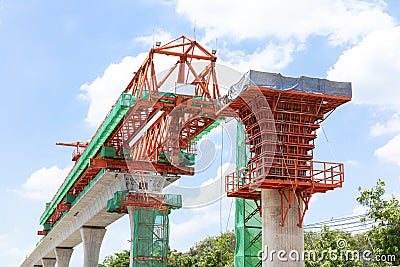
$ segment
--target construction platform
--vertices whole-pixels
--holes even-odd
[[[301,225],[311,197],[313,193],[322,193],[342,186],[344,179],[344,166],[340,163],[313,161],[314,141],[317,137],[317,131],[320,127],[321,122],[327,118],[337,107],[351,100],[351,84],[307,77],[292,78],[273,73],[255,71],[251,70],[242,77],[240,81],[231,87],[225,99],[226,107],[234,111],[237,117],[244,126],[244,130],[248,155],[248,162],[240,169],[226,176],[226,191],[228,196],[259,200],[261,200],[261,189],[270,189],[279,190],[282,194],[282,201],[291,202],[295,196],[305,204],[305,209],[300,216],[300,225]]]

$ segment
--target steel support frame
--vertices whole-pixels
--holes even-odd
[[[280,214],[282,227],[295,198],[299,217],[298,226],[301,227],[313,193],[318,192],[322,193],[342,186],[343,180],[343,164],[323,163],[321,169],[317,170],[314,167],[313,157],[314,141],[317,137],[316,132],[323,120],[332,113],[335,108],[350,100],[349,98],[323,95],[318,95],[292,91],[280,91],[262,87],[258,88],[263,94],[271,109],[272,118],[264,113],[263,107],[253,109],[240,97],[230,104],[231,109],[235,110],[245,127],[245,133],[248,137],[247,142],[250,147],[250,159],[246,167],[226,176],[226,189],[228,196],[250,199],[260,199],[260,192],[253,189],[274,189],[279,191],[281,202]],[[268,138],[275,130],[276,140]]]

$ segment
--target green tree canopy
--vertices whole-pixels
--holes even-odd
[[[233,232],[227,232],[215,237],[208,237],[202,241],[198,243],[189,249],[189,251],[184,253],[175,251],[170,251],[168,263],[168,267],[190,267],[194,266],[199,267],[233,267],[233,261],[235,245],[235,237]]]
[[[342,267],[363,266],[367,267],[384,266],[396,266],[400,265],[400,207],[399,200],[392,196],[388,197],[385,193],[385,182],[379,179],[377,183],[373,188],[363,190],[359,187],[360,195],[357,200],[360,204],[368,208],[367,213],[368,218],[375,220],[376,224],[372,229],[363,233],[353,235],[347,232],[334,230],[324,227],[318,232],[305,232],[305,250],[310,251],[315,251],[315,258],[306,257],[306,267]],[[213,237],[209,237],[191,247],[188,252],[180,252],[176,250],[169,250],[168,257],[168,267],[217,267],[221,266],[226,267],[233,267],[233,262],[235,245],[235,237],[233,232],[229,232]],[[129,251],[126,250],[121,253],[115,253],[114,255],[106,257],[100,267],[129,267]],[[349,260],[341,254],[344,251],[354,251],[359,252],[359,256],[363,256],[363,251],[373,251],[372,259],[375,255],[395,256],[395,260],[392,259],[384,261],[380,260],[362,261],[362,257],[357,262],[357,259]],[[336,257],[323,256],[322,253],[337,250]],[[342,247],[338,245],[341,240],[345,240],[345,246]]]
[[[360,195],[357,200],[360,204],[368,208],[367,212],[369,217],[375,220],[378,224],[373,226],[372,230],[368,232],[373,248],[375,254],[381,256],[394,255],[396,259],[394,262],[385,262],[388,264],[400,265],[400,207],[399,200],[392,196],[389,197],[385,195],[385,183],[383,180],[379,179],[376,185],[372,188],[363,190],[359,187]]]
[[[374,266],[372,265],[367,265],[364,261],[364,266],[362,260],[363,252],[368,250],[367,237],[363,234],[352,235],[346,232],[338,230],[333,230],[325,226],[318,232],[309,231],[305,232],[305,250],[309,252],[305,254],[305,265],[308,267],[339,267]]]
[[[129,267],[130,255],[130,254],[129,250],[124,250],[123,252],[119,253],[115,253],[114,255],[108,256],[104,259],[103,263],[98,265],[100,267]]]
[[[233,261],[235,245],[235,237],[233,232],[227,232],[215,237],[209,237],[191,247],[188,252],[180,252],[176,250],[169,250],[168,257],[168,267],[194,267],[192,266],[201,267],[233,267]],[[116,253],[113,255],[106,257],[102,264],[99,264],[99,267],[129,267],[129,251],[126,250],[121,253]]]

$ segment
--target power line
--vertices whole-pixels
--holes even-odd
[[[315,226],[307,227],[307,229],[319,228],[323,228],[325,226],[330,227],[330,228],[346,226],[354,224],[362,224],[364,223],[365,225],[365,222],[357,221],[351,221],[347,222],[338,224],[329,225],[331,224],[326,224],[318,226]],[[368,222],[368,223],[373,220],[369,220],[365,221]]]
[[[306,225],[304,227],[305,230],[316,230],[321,229],[325,226],[333,229],[334,230],[343,231],[352,233],[357,232],[364,232],[372,229],[373,226],[379,223],[379,221],[367,217],[368,214],[360,214],[362,215],[346,216],[348,217],[337,218],[320,222],[318,222]],[[366,218],[365,221],[358,220],[356,219]]]
[[[368,214],[366,213],[367,214],[356,215],[344,217],[333,219],[333,218],[329,220],[318,222],[310,224],[308,224],[304,226],[305,228],[311,226],[323,224],[328,224],[334,222],[346,221],[347,220],[354,219],[358,218],[367,217]]]
[[[232,198],[230,207],[228,215],[228,217],[226,225],[226,231],[227,233],[228,229],[231,213],[233,204],[234,198]]]

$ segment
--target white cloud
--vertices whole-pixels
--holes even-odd
[[[390,119],[386,122],[383,123],[379,122],[375,123],[372,127],[370,131],[370,134],[375,137],[378,136],[385,134],[396,133],[400,132],[400,113],[394,113]]]
[[[251,69],[260,70],[276,71],[282,69],[292,62],[292,54],[297,50],[292,42],[287,42],[279,45],[269,43],[266,47],[262,49],[258,49],[251,54],[246,54],[245,52],[238,50],[234,51],[230,51],[226,49],[222,49],[221,54],[226,58],[224,62],[228,65],[243,72],[246,72]]]
[[[42,168],[34,172],[22,186],[22,188],[13,190],[15,192],[19,194],[24,197],[36,200],[46,201],[50,201],[57,190],[68,174],[70,167],[64,168],[66,169],[61,169],[56,166],[53,166],[49,168]]]
[[[379,148],[375,151],[375,156],[376,156],[381,159],[386,161],[395,163],[400,166],[400,135],[397,135],[383,146]]]
[[[206,187],[210,185],[217,185],[218,188],[219,186],[219,185],[221,177],[221,171],[223,175],[223,177],[228,174],[234,171],[236,165],[230,162],[226,162],[228,163],[225,163],[221,166],[218,167],[217,172],[217,176],[214,178],[212,178],[204,182],[200,185],[200,190],[202,186],[203,187]],[[208,191],[209,191],[209,189],[205,190]],[[204,193],[206,193],[205,191]]]
[[[383,11],[385,5],[383,1],[338,0],[302,0],[296,1],[284,0],[278,1],[268,0],[264,1],[254,0],[249,0],[245,2],[225,0],[218,1],[208,0],[178,0],[176,9],[178,13],[182,15],[192,22],[196,22],[198,28],[205,29],[207,42],[223,36],[239,40],[250,38],[260,39],[266,37],[273,37],[283,40],[294,38],[302,42],[310,35],[328,36],[331,44],[335,45],[357,41],[360,37],[373,31],[389,27],[394,25],[394,19]]]
[[[158,28],[154,31],[154,35],[145,36],[141,36],[134,38],[134,42],[137,42],[142,44],[145,46],[149,47],[149,48],[155,45],[155,42],[160,41],[162,45],[163,44],[172,40],[172,36],[171,33]]]
[[[19,234],[15,233],[15,230],[14,230],[8,234],[0,235],[0,255],[4,261],[1,266],[19,266],[24,258],[28,255],[33,248],[31,249],[24,249],[18,248],[18,240],[14,237]]]
[[[90,103],[86,121],[92,126],[97,126],[102,122],[106,115],[110,110],[112,106],[118,98],[120,94],[124,91],[130,80],[133,76],[133,72],[136,71],[145,59],[148,53],[141,53],[135,57],[127,56],[121,62],[116,64],[112,63],[105,70],[102,76],[97,78],[92,82],[83,84],[80,89],[84,91],[80,96],[81,98],[89,101]]]
[[[400,26],[391,28],[372,33],[364,38],[360,43],[342,54],[332,69],[328,71],[327,78],[332,80],[351,81],[353,85],[353,102],[357,104],[365,104],[374,105],[380,108],[385,108],[393,111],[392,117],[386,122],[378,122],[373,125],[370,130],[370,134],[375,137],[383,134],[400,132],[400,106],[398,102],[400,98],[400,85],[398,81],[400,70],[400,51],[398,48],[400,45]],[[400,165],[400,135],[398,135],[376,150],[374,155],[379,158]]]
[[[400,70],[400,35],[400,26],[376,32],[367,36],[357,45],[343,53],[339,58],[333,68],[328,71],[327,79],[343,81],[351,81],[353,85],[353,102],[359,104],[385,105],[397,109],[399,108],[400,90],[400,85],[398,81]]]

